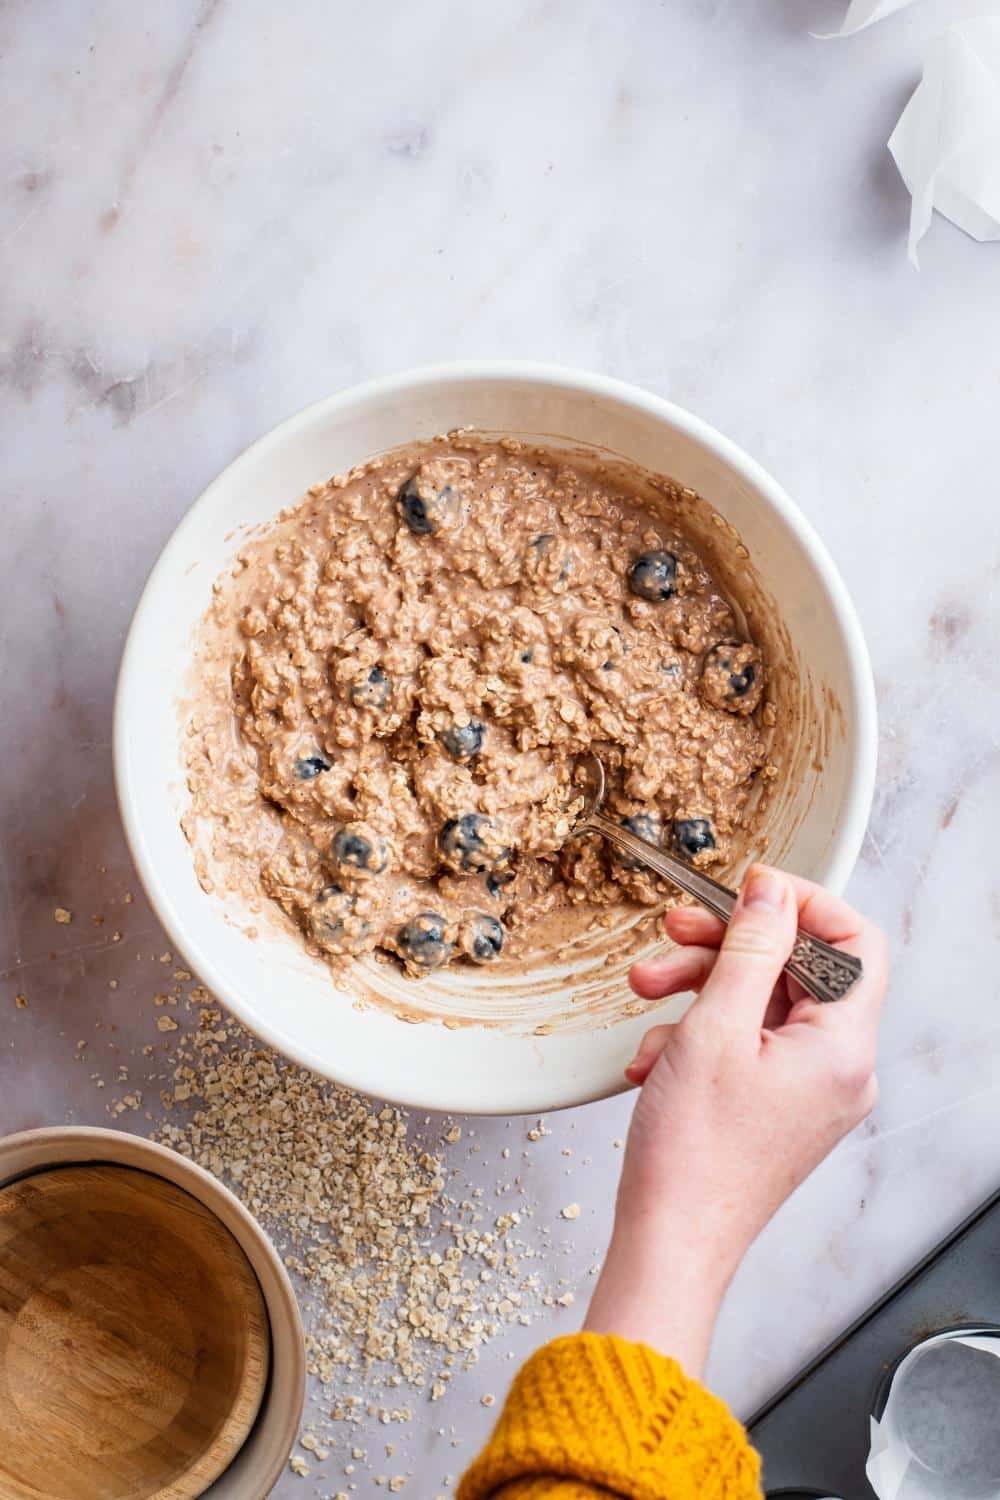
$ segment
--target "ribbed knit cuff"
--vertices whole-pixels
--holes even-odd
[[[537,1351],[517,1375],[491,1440],[462,1479],[456,1500],[492,1500],[517,1481],[548,1479],[578,1481],[633,1500],[749,1500],[759,1496],[759,1462],[741,1426],[720,1400],[686,1377],[678,1364],[647,1347],[612,1335],[582,1333],[555,1340]],[[544,1493],[533,1484],[516,1493]]]

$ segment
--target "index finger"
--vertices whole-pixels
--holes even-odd
[[[801,930],[861,959],[864,973],[842,999],[833,1004],[833,1010],[847,1004],[856,1010],[860,1005],[878,1012],[884,996],[888,973],[888,946],[884,935],[877,925],[848,903],[822,886],[798,876],[791,876],[798,904],[798,925]],[[828,1011],[832,1006],[817,1004],[818,1012]]]
[[[797,924],[804,931],[861,958],[865,973],[841,1001],[835,1002],[832,1010],[848,1004],[856,1011],[859,1005],[871,1007],[876,1014],[883,1000],[888,972],[888,949],[884,935],[878,927],[847,902],[816,883],[799,876],[788,874],[797,909]],[[664,925],[669,936],[683,947],[720,948],[727,925],[705,910],[695,906],[682,906],[665,912]],[[799,1001],[796,1008],[796,1019],[818,1018],[832,1008],[808,999]],[[650,970],[650,979],[654,978],[657,960],[651,958],[644,966]]]
[[[833,1020],[835,1014],[839,1014],[842,1021],[863,1012],[875,1023],[885,995],[889,965],[887,940],[879,927],[847,902],[815,883],[798,876],[791,876],[798,904],[798,925],[801,930],[861,959],[863,967],[862,975],[841,999],[825,1005],[807,996],[794,1005],[788,1020],[813,1022],[819,1024],[842,1024]]]
[[[793,888],[798,911],[798,925],[811,934],[835,945],[846,944],[861,937],[864,929],[873,927],[862,914],[822,886],[797,875],[785,873]],[[701,946],[719,946],[725,929],[725,924],[706,910],[696,906],[681,906],[668,909],[664,915],[664,924],[670,936],[680,943]]]

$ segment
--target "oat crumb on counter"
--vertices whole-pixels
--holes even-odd
[[[72,912],[68,909],[63,907],[56,907],[53,913],[54,919],[58,924],[66,925],[72,922],[73,918]]]
[[[411,1422],[414,1412],[389,1394],[404,1383],[430,1405],[477,1363],[480,1349],[512,1324],[528,1324],[546,1295],[537,1275],[524,1275],[535,1248],[518,1238],[531,1207],[504,1210],[490,1223],[477,1206],[482,1189],[455,1181],[455,1172],[410,1134],[407,1113],[328,1084],[261,1047],[221,1012],[201,985],[188,990],[190,1030],[160,1011],[156,1024],[174,1022],[168,1084],[160,1096],[168,1116],[153,1136],[224,1179],[271,1233],[289,1270],[300,1278],[308,1311],[306,1340],[308,1371],[320,1384],[342,1392],[355,1373],[364,1377],[370,1416],[384,1425]],[[361,1418],[361,1399],[348,1391],[330,1408],[330,1421],[356,1424]],[[332,1447],[325,1424],[312,1419],[299,1442],[319,1457],[319,1438]],[[137,1092],[114,1104],[114,1112],[139,1106]],[[364,1461],[367,1451],[355,1442],[353,1456]]]

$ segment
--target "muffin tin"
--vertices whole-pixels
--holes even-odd
[[[998,1192],[964,1221],[824,1351],[752,1417],[747,1427],[751,1440],[763,1457],[763,1481],[768,1496],[791,1493],[841,1497],[845,1500],[871,1500],[872,1490],[864,1473],[870,1445],[870,1417],[882,1415],[893,1371],[907,1351],[933,1333],[1000,1325],[1000,1196]]]

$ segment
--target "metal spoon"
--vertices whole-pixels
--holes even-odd
[[[602,761],[596,754],[592,755],[594,791],[576,823],[571,836],[575,837],[587,831],[595,831],[643,865],[662,875],[724,922],[728,922],[738,898],[737,893],[705,873],[673,856],[610,819],[601,812],[606,790],[606,776]],[[818,1001],[826,1003],[842,999],[864,972],[861,960],[834,947],[818,938],[800,930],[784,970]]]

